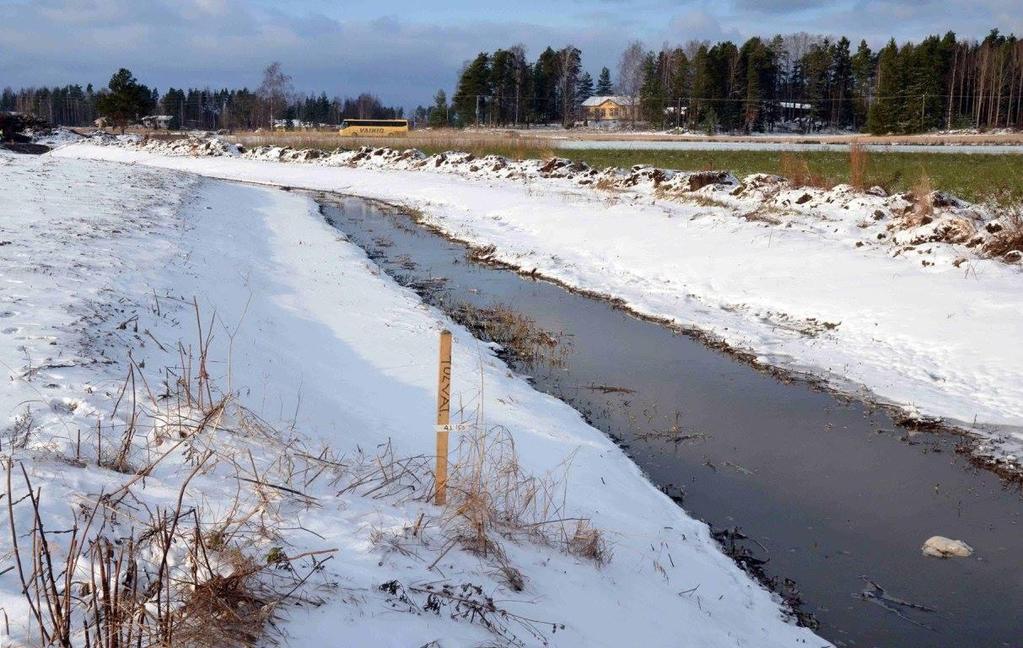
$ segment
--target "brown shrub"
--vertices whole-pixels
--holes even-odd
[[[604,565],[609,561],[610,557],[608,548],[601,531],[592,527],[587,520],[581,520],[577,524],[574,532],[567,545],[568,552],[573,555],[590,560],[598,565]]]
[[[862,144],[855,142],[850,145],[850,183],[856,190],[862,190],[866,188],[865,176],[868,159],[868,151]]]
[[[922,173],[917,181],[911,189],[911,194],[913,202],[913,209],[909,219],[907,219],[907,226],[913,227],[928,223],[932,220],[934,211],[934,205],[932,197],[933,193],[933,187],[930,178],[926,173]]]
[[[460,440],[449,483],[449,500],[445,511],[446,531],[465,550],[495,560],[512,587],[521,583],[521,573],[515,578],[499,539],[523,539],[560,548],[569,554],[594,561],[598,565],[606,564],[612,558],[602,532],[592,527],[588,519],[567,516],[565,509],[567,475],[550,473],[540,477],[527,474],[520,465],[514,441],[509,433],[502,427],[485,428],[476,420]],[[569,461],[564,464],[566,473]]]
[[[999,218],[998,222],[1000,227],[985,244],[983,250],[986,255],[997,258],[1003,258],[1012,251],[1023,251],[1023,205],[1016,205]]]
[[[809,165],[804,157],[789,153],[782,153],[780,157],[780,174],[789,180],[790,184],[794,187],[814,187],[828,189],[830,185],[823,176],[814,173],[809,169]]]

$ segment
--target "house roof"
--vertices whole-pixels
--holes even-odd
[[[621,96],[592,96],[583,101],[582,106],[587,107],[595,107],[609,101],[620,106],[633,106],[633,101],[631,97]]]

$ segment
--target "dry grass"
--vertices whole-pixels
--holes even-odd
[[[44,489],[34,487],[23,464],[20,469],[32,514],[30,529],[19,528],[12,503],[25,501],[12,486],[13,462],[7,462],[7,501],[14,560],[41,645],[74,646],[178,646],[204,648],[251,645],[261,638],[280,608],[307,578],[290,567],[293,558],[283,557],[290,569],[285,572],[250,555],[253,514],[237,514],[221,520],[205,520],[200,509],[183,506],[191,479],[211,464],[212,453],[205,454],[181,484],[176,508],[151,510],[148,520],[119,505],[126,493],[99,498],[91,506],[80,509],[65,549],[54,544],[54,532],[47,531],[41,511]],[[30,569],[25,569],[19,539],[23,535],[31,540]],[[210,527],[227,531],[215,541],[203,531]],[[129,535],[118,529],[118,517],[132,522]],[[170,555],[185,552],[184,566]],[[318,570],[322,561],[314,561],[309,573]]]
[[[997,229],[985,244],[983,250],[989,257],[1004,258],[1012,252],[1023,252],[1023,205],[1018,204],[1005,210],[998,220]]]
[[[51,496],[52,486],[33,484],[26,466],[7,461],[5,499],[14,565],[39,644],[79,648],[126,648],[130,646],[201,648],[245,646],[268,642],[289,604],[320,605],[308,581],[337,550],[327,549],[289,555],[279,529],[301,509],[319,506],[317,497],[358,497],[420,508],[420,516],[399,539],[373,533],[371,540],[396,551],[438,550],[431,569],[455,546],[484,558],[511,591],[523,591],[527,581],[502,548],[505,540],[536,542],[602,566],[611,556],[602,533],[586,520],[565,515],[566,474],[529,475],[521,465],[511,436],[502,428],[486,428],[478,417],[462,436],[450,474],[448,504],[441,510],[428,504],[434,497],[433,456],[398,457],[388,441],[370,455],[341,456],[326,447],[314,452],[292,433],[275,428],[213,385],[208,369],[215,317],[204,321],[194,301],[185,305],[193,310],[198,337],[196,346],[178,345],[179,366],[167,368],[165,383],[154,394],[140,366],[131,360],[110,420],[125,421],[117,437],[113,423],[96,430],[95,456],[89,461],[126,476],[120,486],[99,496],[83,494],[76,498],[72,528],[51,531],[42,500]],[[449,614],[487,628],[502,641],[514,636],[512,624],[543,641],[540,629],[558,625],[521,618],[502,609],[475,584],[409,585],[410,610]],[[549,335],[504,309],[495,309],[487,329],[528,355],[530,346],[550,347]],[[161,481],[180,477],[177,495],[168,505],[156,506],[141,492],[158,468]],[[224,479],[234,497],[208,504],[197,483]],[[428,526],[440,532],[440,545],[429,540]],[[72,466],[88,464],[78,447]]]
[[[128,476],[119,487],[99,495],[82,493],[75,498],[71,528],[52,532],[45,514],[53,486],[34,484],[24,463],[6,461],[6,506],[14,566],[30,613],[29,631],[36,632],[39,645],[116,648],[132,646],[171,647],[249,646],[263,639],[283,607],[297,598],[315,606],[321,601],[304,595],[306,579],[319,571],[331,550],[288,556],[281,550],[274,562],[260,558],[257,547],[275,539],[283,501],[309,502],[300,490],[302,461],[295,446],[281,449],[277,460],[258,470],[250,450],[279,448],[285,435],[262,426],[255,417],[213,388],[206,370],[212,324],[204,328],[195,309],[200,342],[195,348],[179,347],[181,364],[168,370],[164,393],[155,395],[129,352],[129,367],[106,432],[118,429],[113,421],[123,421],[121,433],[104,448],[104,429],[97,425],[94,462],[102,468]],[[175,503],[156,507],[142,495],[146,480],[158,469],[182,475]],[[235,499],[206,506],[202,494],[193,492],[194,479],[210,474],[236,479]],[[62,458],[68,466],[85,467],[80,440],[73,458]],[[268,493],[267,483],[279,484]]]
[[[565,504],[567,477],[570,458],[563,462],[563,473],[536,477],[525,472],[519,461],[513,438],[503,427],[486,428],[477,420],[462,437],[457,450],[457,459],[449,482],[450,500],[445,513],[447,527],[462,547],[478,555],[493,558],[505,573],[510,567],[499,541],[503,538],[515,540],[524,539],[561,548],[568,553],[604,565],[610,558],[610,552],[601,531],[592,527],[588,519],[568,517]],[[514,575],[508,580],[521,589],[521,574],[517,581]]]
[[[676,200],[704,207],[731,209],[728,204],[703,194],[687,192],[664,192],[660,194],[655,194],[659,197],[670,197]]]
[[[906,227],[914,227],[929,223],[933,218],[934,210],[933,193],[934,189],[930,177],[926,174],[922,172],[917,181],[913,186],[911,193],[913,201],[913,208],[911,214],[906,223]]]
[[[571,347],[560,333],[544,330],[531,319],[502,304],[483,308],[466,302],[455,306],[450,310],[451,317],[471,331],[478,338],[499,344],[510,358],[529,366],[544,365],[554,367],[562,366]],[[478,262],[486,262],[493,251],[490,247],[472,251],[469,258]]]
[[[804,156],[791,153],[782,153],[780,157],[780,174],[789,180],[793,187],[811,187],[829,189],[833,186],[825,177],[810,170],[808,162]]]
[[[869,154],[866,148],[858,142],[850,144],[850,170],[849,174],[851,186],[858,190],[864,190],[866,187],[866,172]]]

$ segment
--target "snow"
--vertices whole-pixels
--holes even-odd
[[[675,140],[637,140],[587,139],[583,140],[563,140],[557,142],[558,148],[569,150],[611,149],[620,150],[701,151],[757,151],[848,152],[850,145],[846,143],[818,143],[799,141],[784,142],[774,141],[765,142],[752,140],[743,141]],[[956,154],[1023,155],[1023,146],[1016,144],[966,144],[954,143],[930,144],[926,143],[912,144],[872,144],[860,144],[865,150],[881,153],[951,153]],[[771,137],[786,137],[782,133]]]
[[[132,506],[107,532],[126,534],[145,509],[171,509],[198,453],[214,457],[194,479],[184,501],[216,519],[236,498],[257,512],[261,530],[239,547],[261,561],[279,546],[291,557],[308,551],[339,550],[302,589],[304,597],[325,601],[320,607],[285,605],[283,630],[289,645],[320,645],[326,637],[344,637],[345,645],[472,645],[498,641],[493,633],[447,608],[410,612],[379,586],[396,580],[402,588],[472,584],[511,613],[542,621],[533,630],[509,620],[503,623],[526,645],[591,646],[768,646],[821,645],[826,642],[784,621],[775,600],[718,551],[705,526],[693,520],[652,486],[616,446],[562,402],[537,392],[465,331],[381,274],[362,252],[325,223],[309,198],[277,189],[207,180],[168,167],[259,182],[323,184],[380,193],[396,178],[409,177],[409,198],[426,207],[425,191],[440,200],[453,181],[472,194],[483,188],[440,175],[331,169],[214,158],[166,158],[110,147],[76,145],[42,157],[0,155],[0,337],[0,362],[11,378],[0,397],[4,428],[1,453],[23,463],[41,495],[48,530],[69,529],[76,509],[131,482]],[[420,499],[341,486],[373,469],[379,452],[407,458],[432,454],[437,334],[445,326],[455,332],[453,397],[477,429],[505,428],[514,439],[520,464],[532,475],[552,474],[564,486],[564,515],[586,518],[605,535],[614,556],[604,566],[529,537],[500,538],[509,562],[525,576],[524,592],[511,591],[490,559],[456,546],[445,553],[449,519]],[[222,412],[208,430],[179,440],[172,405],[147,406],[145,393],[173,389],[166,368],[180,367],[182,355],[198,350],[197,320],[212,340],[206,366],[212,383],[240,407]],[[143,385],[132,403],[148,409],[128,459],[139,467],[170,446],[169,455],[140,482],[131,474],[97,466],[97,423],[105,433],[105,458],[131,415],[119,396],[128,375]],[[0,603],[10,619],[13,646],[34,641],[28,610],[14,571],[0,576]],[[327,470],[332,478],[285,480],[309,461],[301,456],[340,457],[349,469]],[[239,473],[303,489],[303,497],[259,489],[236,478]],[[14,479],[16,527],[26,533],[32,522],[19,479]],[[189,556],[180,546],[170,554],[170,568],[187,577]],[[104,156],[142,163],[121,165],[68,157]],[[10,560],[10,537],[2,534],[0,552]],[[50,542],[66,549],[67,535],[50,535]],[[184,372],[190,385],[198,370]]]
[[[195,143],[181,142],[169,151],[163,144],[142,150],[113,146],[75,145],[58,150],[55,155],[99,158],[190,171],[214,177],[342,192],[394,202],[419,210],[425,221],[453,237],[480,246],[494,246],[493,258],[572,286],[622,299],[634,310],[704,332],[771,365],[820,377],[836,389],[900,407],[909,417],[940,417],[984,435],[991,441],[977,451],[1002,456],[1020,455],[1023,439],[1023,345],[1015,344],[1023,332],[1019,266],[983,257],[997,213],[938,194],[929,197],[935,206],[932,216],[918,217],[912,196],[859,193],[843,185],[829,191],[790,187],[769,176],[752,176],[740,182],[726,174],[668,174],[652,168],[599,172],[563,161],[510,163],[499,158],[446,154],[427,158],[413,151],[360,151],[313,157],[307,152],[267,148],[195,158]]]

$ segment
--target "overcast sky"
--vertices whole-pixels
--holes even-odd
[[[570,43],[582,49],[584,67],[595,75],[604,64],[614,70],[618,55],[629,40],[639,39],[651,48],[698,39],[742,39],[749,36],[802,31],[848,36],[855,44],[862,37],[874,46],[894,37],[900,41],[952,30],[963,36],[982,37],[993,27],[1023,35],[1023,0],[721,0],[717,1],[651,0],[508,0],[498,3],[458,0],[400,0],[364,2],[317,0],[40,0],[0,0],[0,87],[92,82],[101,88],[118,67],[129,67],[141,81],[163,90],[170,86],[256,86],[266,63],[279,59],[299,91],[326,91],[330,96],[375,92],[387,103],[409,106],[427,102],[438,87],[450,91],[461,64],[481,51],[523,43],[531,59],[548,44],[557,48]]]

